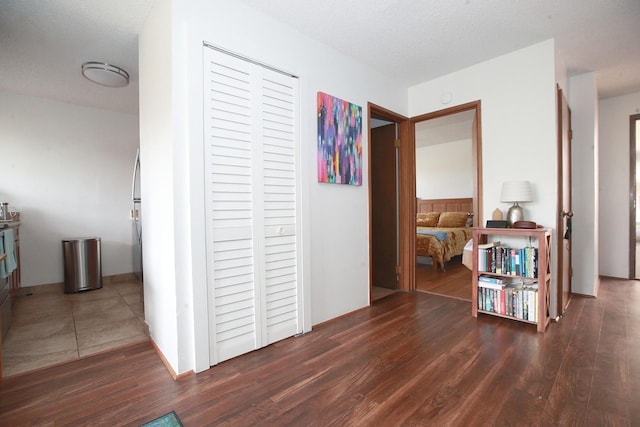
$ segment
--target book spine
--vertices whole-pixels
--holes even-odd
[[[494,247],[493,246],[490,250],[491,269],[491,272],[495,273],[496,271],[496,248]]]
[[[485,282],[502,284],[503,283],[503,279],[499,277],[495,277],[483,275],[482,275],[478,277],[478,280],[481,281]]]
[[[509,289],[509,316],[513,316],[513,290],[511,289]]]
[[[503,288],[504,286],[500,284],[495,283],[485,282],[479,280],[477,284],[479,288],[483,288],[490,289],[499,290]]]
[[[517,317],[520,319],[523,319],[523,293],[520,291],[518,291],[518,313]]]

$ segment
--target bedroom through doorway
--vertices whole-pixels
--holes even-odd
[[[461,263],[465,244],[471,239],[471,227],[482,223],[479,192],[481,156],[480,143],[480,102],[478,101],[413,118],[415,150],[416,233],[415,240],[416,253],[415,262],[415,290],[471,301],[471,271]]]

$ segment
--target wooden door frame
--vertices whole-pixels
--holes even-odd
[[[557,202],[556,246],[557,250],[556,259],[556,319],[564,314],[566,308],[563,304],[564,278],[563,246],[565,227],[565,219],[562,213],[564,206],[564,183],[563,174],[565,173],[563,162],[563,126],[562,122],[563,116],[563,98],[566,98],[561,88],[557,84],[556,94],[557,100],[556,105],[557,109],[556,113],[557,117]],[[569,135],[569,151],[567,155],[571,164],[571,112],[567,100]],[[571,171],[569,171],[568,181],[569,181],[569,203],[572,207],[571,194],[572,183],[571,178]],[[569,263],[569,279],[572,275],[572,267]],[[567,306],[571,298],[571,286],[569,283],[569,299]],[[569,248],[569,258],[571,255],[571,248]]]
[[[464,104],[459,105],[414,117],[410,118],[412,135],[412,147],[413,175],[410,179],[413,181],[414,192],[413,199],[414,210],[413,215],[414,227],[415,229],[415,197],[415,124],[422,121],[434,119],[467,111],[475,110],[474,127],[472,130],[473,135],[472,140],[472,168],[474,169],[473,178],[473,226],[476,227],[483,225],[482,212],[482,146],[481,123],[481,101],[477,100]],[[415,246],[415,234],[413,238]]]
[[[409,259],[403,261],[403,267],[411,272],[411,281],[408,285],[410,291],[416,288],[415,278],[416,260],[415,249],[416,235],[415,231],[416,211],[416,168],[415,123],[434,119],[462,112],[475,110],[474,125],[472,132],[472,166],[474,170],[473,177],[473,226],[478,227],[483,224],[482,181],[482,143],[481,120],[481,101],[477,100],[411,118],[409,133],[411,139],[410,143],[400,147],[400,158],[406,158],[405,162],[409,163],[412,167],[400,170],[400,184],[411,191],[410,199],[400,205],[400,214],[407,224],[406,232],[407,244],[411,250]]]
[[[635,114],[630,116],[630,176],[629,181],[630,185],[629,194],[629,272],[629,280],[635,280],[637,272],[635,267],[637,254],[636,253],[636,208],[637,210],[636,201],[637,196],[636,179],[636,149],[638,141],[636,139],[636,122],[640,120],[640,114]]]
[[[482,196],[482,143],[481,120],[481,101],[479,100],[414,117],[410,119],[369,102],[368,105],[369,141],[371,141],[370,126],[372,115],[381,118],[394,122],[398,125],[398,172],[399,186],[398,197],[399,201],[398,234],[399,247],[398,290],[409,291],[416,289],[415,277],[416,261],[415,243],[416,211],[416,183],[415,123],[422,121],[441,117],[466,111],[475,110],[472,149],[472,164],[475,171],[473,175],[473,207],[474,211],[473,226],[479,226],[483,225]],[[372,227],[372,205],[371,192],[369,192],[369,241],[374,231]],[[368,149],[368,161],[369,169],[368,184],[371,189],[371,155]],[[370,288],[372,283],[372,269],[370,264],[369,272]],[[372,258],[372,248],[369,244],[369,257],[370,263]]]
[[[368,141],[371,142],[371,116],[388,120],[397,124],[398,130],[398,198],[399,202],[398,223],[398,234],[399,257],[397,271],[399,277],[398,284],[398,289],[404,291],[410,290],[410,284],[415,282],[414,271],[407,266],[407,261],[415,257],[415,246],[409,246],[408,236],[412,236],[411,227],[415,228],[415,212],[413,223],[408,222],[406,216],[402,214],[404,206],[408,203],[412,196],[415,201],[415,185],[411,188],[407,188],[402,181],[402,176],[406,174],[406,169],[412,167],[415,174],[415,164],[411,165],[406,155],[406,146],[411,144],[412,139],[409,133],[409,118],[369,102],[367,106],[368,113]],[[373,241],[372,236],[375,231],[372,227],[372,217],[373,201],[369,190],[369,242]],[[373,247],[369,244],[369,286],[371,299],[371,292],[373,273],[371,264]],[[371,190],[371,146],[368,152],[368,185]]]

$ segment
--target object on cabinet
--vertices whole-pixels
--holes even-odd
[[[506,220],[487,220],[486,227],[489,228],[506,228],[508,227],[507,222]]]
[[[493,211],[492,216],[492,220],[503,220],[503,215],[502,211],[498,208],[497,208]]]
[[[537,324],[537,332],[544,332],[550,321],[548,309],[550,298],[551,268],[550,262],[551,250],[551,231],[547,229],[502,229],[474,228],[472,233],[473,237],[472,274],[472,316],[477,317],[479,313],[497,316],[528,323]],[[492,245],[484,244],[489,239],[493,241],[503,237],[511,241],[518,241],[521,237],[523,242],[522,247],[509,247],[503,244]],[[530,244],[534,238],[537,243],[537,248]]]
[[[529,202],[533,200],[531,186],[529,181],[508,181],[503,183],[501,194],[501,202],[514,203],[508,210],[506,221],[510,228],[515,222],[523,220],[524,218],[522,207],[520,207],[518,203]]]
[[[514,223],[512,227],[514,228],[521,229],[534,229],[538,227],[536,223],[532,221],[518,221]]]

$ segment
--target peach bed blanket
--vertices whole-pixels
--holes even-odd
[[[416,239],[416,256],[427,256],[432,258],[434,263],[434,267],[440,267],[444,272],[444,264],[455,256],[462,255],[466,244],[471,238],[471,227],[457,228],[426,227],[417,226]],[[445,239],[441,241],[435,235],[423,234],[426,230],[430,231],[445,232],[447,235]]]

